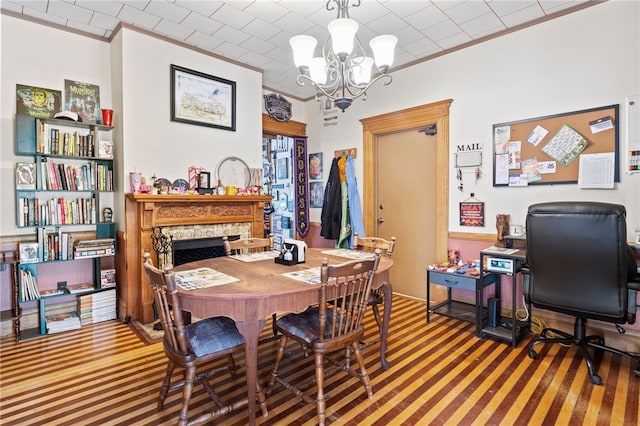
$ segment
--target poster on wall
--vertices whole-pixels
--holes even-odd
[[[323,202],[323,181],[316,181],[314,182],[310,182],[309,187],[310,185],[310,208],[322,208]]]
[[[475,201],[471,202],[469,201],[460,202],[460,225],[462,226],[485,227],[485,217],[484,202]]]
[[[82,118],[82,122],[87,123],[96,123],[98,117],[101,117],[100,110],[100,90],[98,85],[75,81],[65,79],[65,110],[75,112]]]
[[[322,152],[315,153],[309,154],[309,179],[314,180],[323,179],[323,163]]]
[[[16,113],[28,115],[38,118],[48,118],[53,117],[55,113],[61,111],[62,99],[62,94],[60,90],[56,90],[19,84],[16,84]]]

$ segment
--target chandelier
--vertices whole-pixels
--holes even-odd
[[[349,18],[349,4],[351,0],[328,0],[326,6],[327,11],[337,10],[337,18],[328,23],[329,38],[323,46],[321,57],[313,57],[318,40],[308,35],[299,35],[292,37],[289,41],[294,53],[294,62],[300,73],[297,77],[297,83],[302,86],[308,81],[317,89],[316,99],[324,95],[344,112],[352,104],[353,100],[361,97],[366,101],[366,91],[379,80],[385,79],[384,85],[391,84],[392,78],[387,72],[392,64],[397,37],[390,35],[377,36],[368,42],[374,57],[369,56],[356,35],[358,24],[355,20]],[[372,80],[372,68],[375,60],[378,73]],[[352,7],[360,7],[360,0],[356,0]]]

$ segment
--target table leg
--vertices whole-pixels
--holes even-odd
[[[389,327],[393,295],[391,283],[386,281],[381,285],[380,289],[383,293],[383,309],[384,309],[381,329],[380,356],[382,369],[386,371],[390,368],[390,363],[386,359],[387,339]]]
[[[246,372],[248,403],[249,425],[254,426],[256,414],[256,391],[258,356],[258,345],[259,335],[265,324],[266,320],[257,320],[259,321],[235,322],[239,331],[243,336],[245,340]]]

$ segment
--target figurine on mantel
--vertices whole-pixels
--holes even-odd
[[[496,246],[501,247],[505,247],[504,237],[509,235],[509,224],[510,214],[496,214],[497,243]]]

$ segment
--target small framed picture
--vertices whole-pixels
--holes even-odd
[[[310,182],[309,186],[310,188],[310,208],[322,208],[323,204],[323,181],[318,181],[316,182]]]
[[[38,242],[33,242],[29,243],[19,243],[19,254],[21,263],[36,263],[39,261],[38,254]]]
[[[103,159],[113,159],[113,142],[111,141],[100,140],[99,145],[98,158]]]
[[[210,172],[200,172],[198,175],[198,188],[210,188]]]
[[[309,179],[312,180],[323,179],[323,164],[322,151],[317,153],[309,154]]]
[[[36,167],[35,163],[17,163],[16,168],[16,189],[27,190],[36,190]]]

